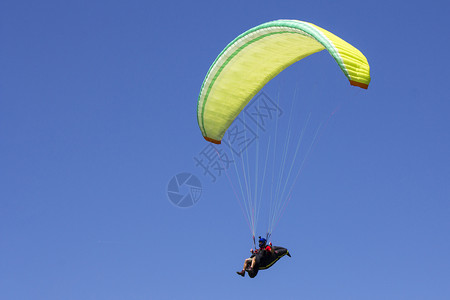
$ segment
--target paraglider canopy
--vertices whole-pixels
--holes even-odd
[[[220,144],[225,132],[237,116],[248,103],[262,88],[269,81],[290,65],[312,54],[325,49],[330,53],[352,85],[367,89],[370,82],[370,69],[367,60],[359,50],[335,35],[311,23],[295,20],[278,20],[259,25],[241,34],[225,47],[211,66],[205,78],[199,95],[197,107],[197,118],[199,126],[205,139],[210,142]]]

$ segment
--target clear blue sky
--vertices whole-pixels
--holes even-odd
[[[450,7],[445,1],[219,1],[5,1],[0,6],[0,298],[9,300],[50,299],[242,299],[249,297],[296,299],[450,299],[450,157],[449,85]],[[330,56],[323,52],[291,67],[284,76],[282,85],[287,91],[300,83],[315,82],[342,106],[306,163],[293,199],[274,234],[273,241],[289,248],[293,258],[283,258],[272,269],[261,272],[255,280],[236,276],[251,245],[248,227],[225,177],[212,184],[194,164],[193,158],[206,145],[197,126],[196,102],[204,76],[218,53],[237,35],[263,22],[287,18],[309,21],[335,33],[362,50],[371,65],[372,83],[367,91],[352,89]],[[178,172],[196,173],[203,185],[203,195],[195,206],[181,210],[167,201],[167,183]],[[306,87],[303,92],[317,96]]]

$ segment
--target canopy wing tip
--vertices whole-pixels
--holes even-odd
[[[356,86],[364,89],[368,89],[368,84],[363,83],[350,80],[350,84],[353,86]]]
[[[207,137],[204,136],[204,139],[209,142],[216,144],[221,144],[221,141],[219,140],[217,140]]]

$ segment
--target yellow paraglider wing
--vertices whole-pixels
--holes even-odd
[[[352,85],[367,89],[370,82],[370,69],[367,60],[359,50],[333,34],[313,24],[295,20],[279,20],[262,24],[247,31],[236,38],[220,53],[210,68],[204,80],[199,96],[197,108],[197,117],[199,126],[205,139],[214,143],[220,143],[226,131],[237,116],[248,103],[262,88],[269,81],[290,65],[312,54],[325,49],[332,55]]]

